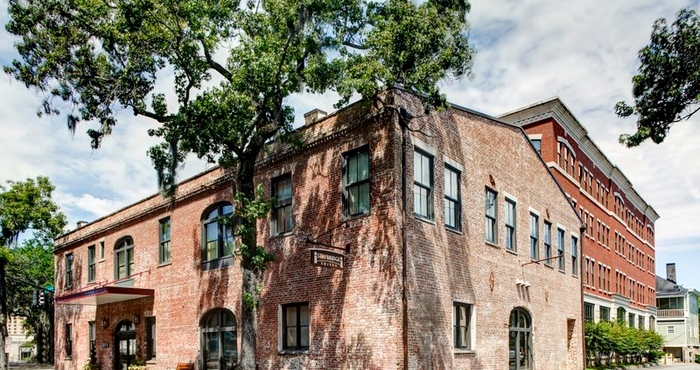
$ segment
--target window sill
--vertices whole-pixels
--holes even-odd
[[[549,268],[554,269],[554,266],[549,264],[544,264],[544,266]]]
[[[486,241],[485,244],[492,247],[497,248],[501,249],[499,245],[489,241]]]
[[[294,235],[294,231],[293,230],[284,233],[272,235],[271,234],[270,239],[280,239]]]
[[[147,360],[146,363],[148,365],[155,365],[157,364],[157,360],[154,358]]]
[[[452,351],[456,354],[463,354],[472,355],[476,353],[477,352],[473,349],[455,349]]]
[[[310,350],[308,349],[292,350],[294,349],[285,349],[287,350],[282,350],[278,351],[278,354],[283,355],[306,355],[310,354]]]
[[[460,235],[463,235],[463,232],[460,230],[449,227],[446,226],[445,229],[449,232]]]
[[[435,220],[420,215],[414,214],[414,218],[417,220],[433,225],[436,225]]]
[[[168,262],[163,262],[158,264],[157,266],[158,268],[170,266],[172,263],[172,261],[166,261]]]
[[[516,256],[518,255],[517,250],[511,249],[505,249],[506,251],[507,252],[513,255],[517,255]]]
[[[203,262],[201,266],[202,270],[205,271],[217,269],[222,268],[226,268],[234,265],[234,259],[231,255],[220,258]]]
[[[359,218],[370,216],[371,212],[369,211],[366,212],[350,215],[344,213],[341,219],[344,221],[348,221]]]
[[[564,270],[559,269],[558,271],[563,274],[566,274],[566,271]]]

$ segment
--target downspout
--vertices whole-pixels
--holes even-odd
[[[581,336],[583,352],[582,353],[584,366],[584,370],[587,366],[587,352],[585,338],[585,316],[584,291],[582,275],[584,270],[583,271],[584,253],[584,242],[585,238],[584,233],[587,229],[586,223],[582,223],[579,227],[580,252],[579,255],[580,257],[578,262],[579,266],[580,293],[581,299],[580,298],[581,306],[580,308],[581,312]]]
[[[402,298],[403,320],[403,354],[404,370],[408,370],[408,360],[409,356],[408,349],[408,316],[407,293],[407,233],[406,229],[407,225],[407,184],[406,180],[407,176],[406,172],[407,154],[407,139],[408,135],[405,125],[400,124],[401,116],[397,117],[399,125],[401,126],[402,142],[402,155],[401,162],[402,184],[402,226],[401,230],[402,236]]]

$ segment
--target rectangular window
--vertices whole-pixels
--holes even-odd
[[[551,235],[551,223],[544,221],[544,256],[546,265],[552,265],[552,258]]]
[[[516,205],[514,201],[510,199],[506,198],[505,215],[505,237],[506,249],[516,251]]]
[[[159,263],[167,263],[171,261],[171,221],[170,216],[159,221],[159,237],[160,241],[159,246]]]
[[[486,241],[495,244],[497,243],[496,237],[497,233],[497,218],[496,214],[497,200],[497,193],[494,191],[487,188],[485,195],[485,215],[486,219],[485,228]]]
[[[533,146],[538,154],[541,155],[541,139],[531,139],[530,141]]]
[[[558,259],[557,257],[559,271],[560,270],[565,272],[565,260],[564,253],[565,255],[564,237],[565,233],[563,229],[558,229],[557,235]]]
[[[471,336],[471,325],[472,305],[455,302],[453,304],[453,336],[454,340],[453,344],[455,349],[472,349]]]
[[[344,191],[343,198],[345,215],[350,216],[358,215],[368,213],[370,209],[370,171],[369,148],[364,147],[348,153],[344,154],[344,165],[343,172]]]
[[[579,275],[578,274],[578,263],[577,259],[578,253],[578,241],[577,237],[573,236],[571,238],[571,254],[572,270],[572,274],[575,276]]]
[[[309,348],[309,327],[310,319],[308,302],[304,303],[300,303],[284,305],[282,308],[283,330],[283,349],[292,350],[303,350]]]
[[[156,317],[146,317],[146,342],[147,346],[146,357],[147,360],[152,360],[156,358]]]
[[[96,341],[96,331],[95,322],[93,321],[89,321],[88,324],[88,338],[89,346],[88,350],[89,350],[88,354],[90,359],[92,359],[96,360],[96,349],[95,345]]]
[[[73,261],[73,255],[74,254],[70,253],[65,255],[65,288],[67,289],[71,289],[73,285],[73,273],[72,269]]]
[[[433,220],[433,157],[416,150],[414,154],[414,214],[419,217]]]
[[[88,271],[87,278],[88,282],[94,282],[96,278],[95,275],[96,275],[95,258],[95,247],[96,246],[92,245],[88,247],[88,267],[87,265]]]
[[[292,199],[292,181],[291,174],[287,174],[272,180],[272,196],[274,199],[274,206],[272,212],[272,235],[279,235],[291,232],[293,228]],[[351,198],[355,197],[357,194],[353,194]],[[367,187],[370,183],[366,183]]]
[[[451,229],[460,230],[461,228],[461,206],[460,183],[460,172],[452,167],[445,165],[444,177],[445,185],[444,193],[445,193],[444,207],[445,219],[445,226]]]
[[[104,241],[100,241],[100,259],[104,259],[105,257],[105,250]]]
[[[586,322],[590,322],[594,321],[594,305],[590,303],[584,303],[584,319]]]
[[[633,313],[629,313],[628,316],[628,322],[630,327],[634,328],[635,326],[635,314]]]
[[[610,320],[610,309],[611,308],[607,307],[600,306],[600,320],[602,321],[609,322]]]
[[[645,317],[643,316],[639,316],[638,319],[638,329],[644,330],[645,328]]]
[[[66,324],[65,327],[64,339],[65,343],[65,354],[66,358],[71,358],[72,356],[72,342],[73,344],[72,335],[72,324]]]
[[[530,252],[532,260],[539,260],[539,218],[535,213],[530,213]]]

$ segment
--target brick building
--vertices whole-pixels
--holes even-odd
[[[634,327],[654,329],[657,315],[656,294],[654,224],[659,217],[652,207],[643,200],[620,169],[609,160],[590,138],[586,130],[560,99],[552,99],[510,112],[500,117],[502,120],[522,126],[578,212],[587,227],[584,234],[582,279],[584,294],[584,320],[621,320]]]
[[[458,106],[424,118],[415,98],[400,90],[392,90],[384,98],[390,108],[382,109],[360,102],[328,116],[314,110],[298,131],[303,147],[278,144],[258,161],[256,180],[276,202],[269,219],[259,221],[259,241],[277,257],[265,274],[259,310],[257,356],[260,369],[577,369],[583,368],[581,286],[580,218],[521,129]],[[102,368],[120,368],[139,359],[146,360],[150,369],[173,369],[179,363],[194,363],[197,369],[226,369],[238,356],[241,276],[230,231],[217,217],[231,212],[230,174],[216,168],[181,183],[174,204],[157,194],[59,237],[55,251],[57,278],[56,339],[56,369],[77,369],[87,362],[92,348]],[[399,120],[399,111],[414,115],[410,121]]]

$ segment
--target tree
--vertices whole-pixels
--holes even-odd
[[[188,152],[234,170],[232,189],[236,209],[231,219],[239,243],[237,250],[243,275],[241,325],[241,369],[255,369],[257,306],[261,277],[272,256],[257,244],[256,218],[265,217],[268,207],[254,187],[254,167],[259,154],[271,140],[291,140],[293,109],[285,101],[290,95],[303,92],[321,93],[333,89],[341,95],[338,107],[348,102],[355,93],[374,100],[383,88],[400,85],[420,95],[428,109],[444,107],[445,101],[435,84],[443,78],[469,75],[473,51],[468,42],[466,14],[471,8],[467,0],[429,0],[417,4],[409,0],[250,0],[243,3],[230,0],[10,0],[8,31],[22,38],[16,45],[22,60],[16,60],[4,70],[25,84],[46,94],[39,114],[64,114],[71,131],[82,121],[99,121],[99,128],[87,130],[95,149],[116,124],[115,113],[123,108],[161,123],[149,134],[162,138],[164,143],[149,150],[164,194],[174,194],[177,170]],[[158,85],[161,70],[174,73],[175,107]]]
[[[632,78],[634,102],[631,106],[623,101],[616,103],[615,110],[619,117],[637,116],[637,131],[632,134],[622,134],[618,141],[628,147],[635,147],[647,139],[659,144],[664,140],[673,124],[690,118],[699,110],[700,94],[700,18],[695,10],[683,9],[678,13],[678,17],[670,26],[665,19],[658,19],[654,24],[649,45],[640,50],[638,56],[640,63],[637,74]]]
[[[62,232],[66,224],[65,216],[51,198],[54,187],[47,178],[42,176],[22,182],[7,181],[8,187],[0,185],[0,227],[2,231],[0,238],[0,331],[0,348],[4,348],[4,339],[7,335],[7,321],[8,307],[12,308],[13,313],[25,315],[38,328],[46,324],[50,318],[44,313],[32,307],[30,288],[26,283],[48,284],[53,282],[53,256],[51,246],[54,238]],[[31,230],[34,236],[19,246],[20,235]],[[0,351],[0,368],[6,369],[7,361],[4,351]],[[12,278],[8,284],[6,277]]]

